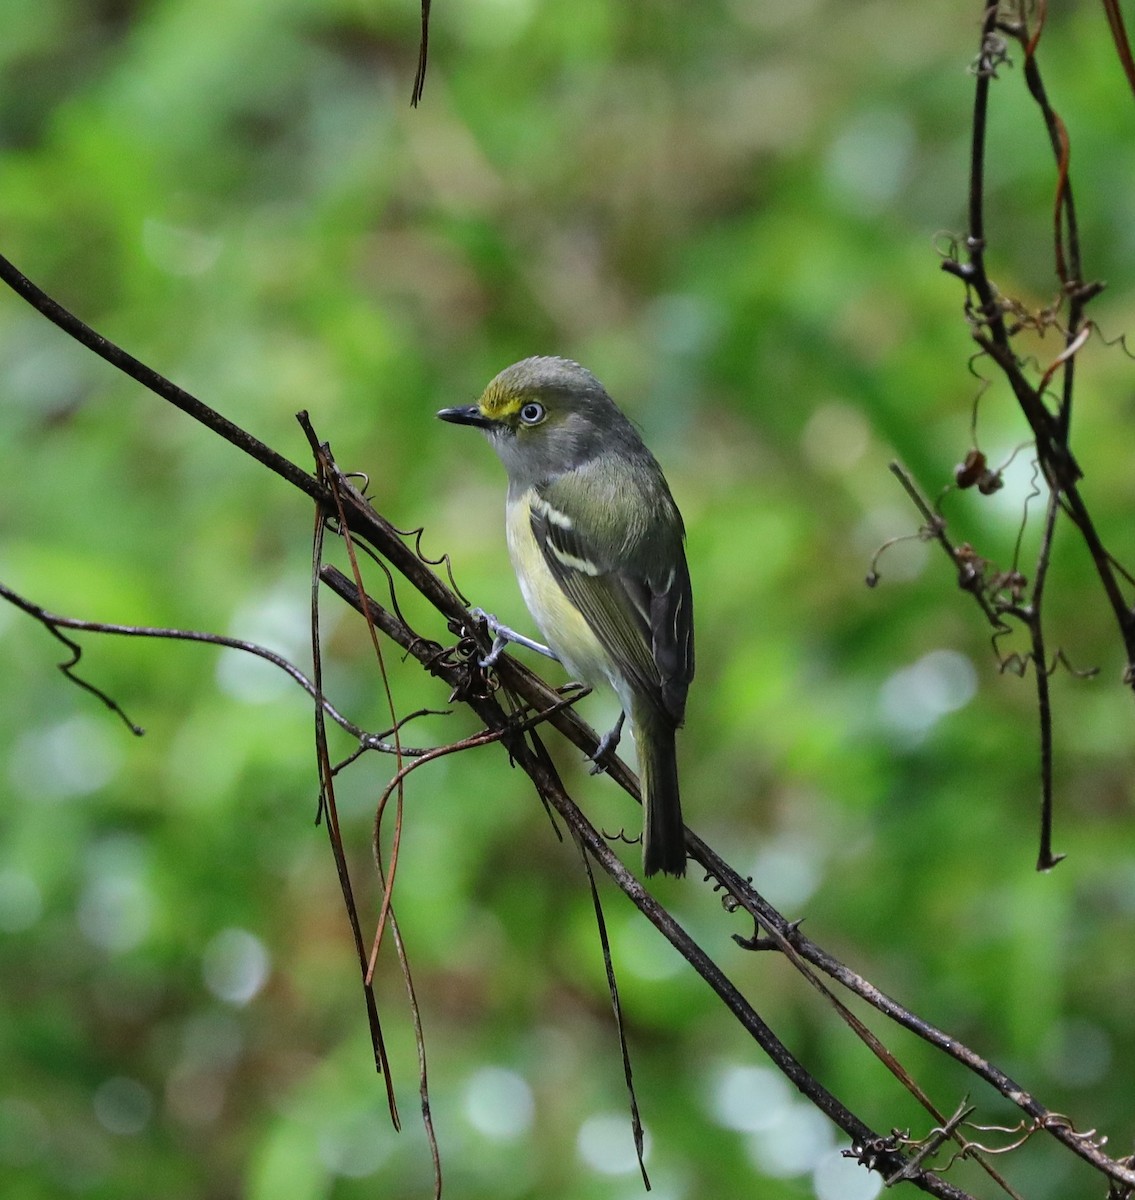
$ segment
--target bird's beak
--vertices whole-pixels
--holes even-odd
[[[472,426],[484,429],[491,428],[494,423],[491,419],[485,416],[477,405],[443,408],[436,414],[438,418],[451,423]]]

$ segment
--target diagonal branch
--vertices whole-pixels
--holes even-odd
[[[587,852],[652,924],[686,957],[741,1025],[799,1090],[850,1135],[862,1159],[893,1177],[911,1181],[930,1194],[962,1200],[968,1195],[930,1168],[922,1168],[889,1139],[880,1137],[810,1074],[778,1038],[719,967],[625,867],[567,793],[547,756],[531,747],[490,689],[484,689],[476,654],[463,655],[419,636],[395,614],[360,596],[355,583],[329,566],[320,575],[344,600],[365,611],[378,629],[398,642],[431,673],[445,680],[481,718],[487,729],[501,731],[501,740],[533,781],[542,799],[564,819]],[[388,569],[403,577],[440,612],[462,641],[489,646],[458,596],[436,574],[420,553],[420,533],[414,544],[366,503],[355,487],[340,476],[332,489],[90,330],[48,298],[0,258],[0,275],[67,331],[319,502],[324,512],[372,545]],[[1091,1139],[1081,1135],[975,1053],[919,1019],[800,935],[696,835],[686,832],[690,852],[766,930],[774,931],[777,945],[795,965],[808,960],[906,1028],[917,1033],[987,1080],[1114,1181],[1135,1185],[1135,1171],[1105,1156]],[[537,711],[552,707],[563,698],[506,654],[496,667],[501,684]],[[559,707],[546,720],[589,754],[595,750],[599,738],[571,709]],[[637,796],[637,782],[623,763],[613,760],[607,773],[630,793]]]
[[[494,697],[472,694],[466,701],[488,728],[509,734],[503,739],[513,760],[526,772],[545,801],[560,815],[581,845],[635,906],[667,939],[713,989],[731,1013],[789,1080],[861,1147],[880,1141],[878,1135],[812,1076],[775,1035],[723,971],[629,871],[567,793],[549,759],[536,753],[515,731],[510,719]],[[449,664],[400,620],[369,597],[360,597],[353,583],[333,566],[323,567],[322,577],[335,593],[360,611],[365,607],[372,622],[438,677],[459,691],[467,685],[468,675],[462,666]],[[918,1172],[910,1180],[929,1194],[961,1200],[967,1194],[929,1171]],[[905,1171],[908,1163],[897,1150],[878,1154],[878,1168],[889,1173]],[[688,839],[696,850],[699,841],[687,833]],[[564,712],[548,717],[553,724]]]

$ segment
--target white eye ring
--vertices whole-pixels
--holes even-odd
[[[540,423],[546,415],[546,411],[543,405],[535,401],[531,401],[524,404],[519,413],[521,422],[530,426]]]

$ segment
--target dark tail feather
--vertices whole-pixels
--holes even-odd
[[[684,876],[686,867],[685,838],[680,802],[675,746],[675,730],[667,718],[652,713],[632,713],[643,794],[644,818],[643,852],[645,873],[649,876],[661,871],[675,876]]]

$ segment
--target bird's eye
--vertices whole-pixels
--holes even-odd
[[[519,416],[521,421],[528,426],[539,424],[544,418],[546,414],[546,410],[542,404],[535,402],[527,402],[520,410]]]

